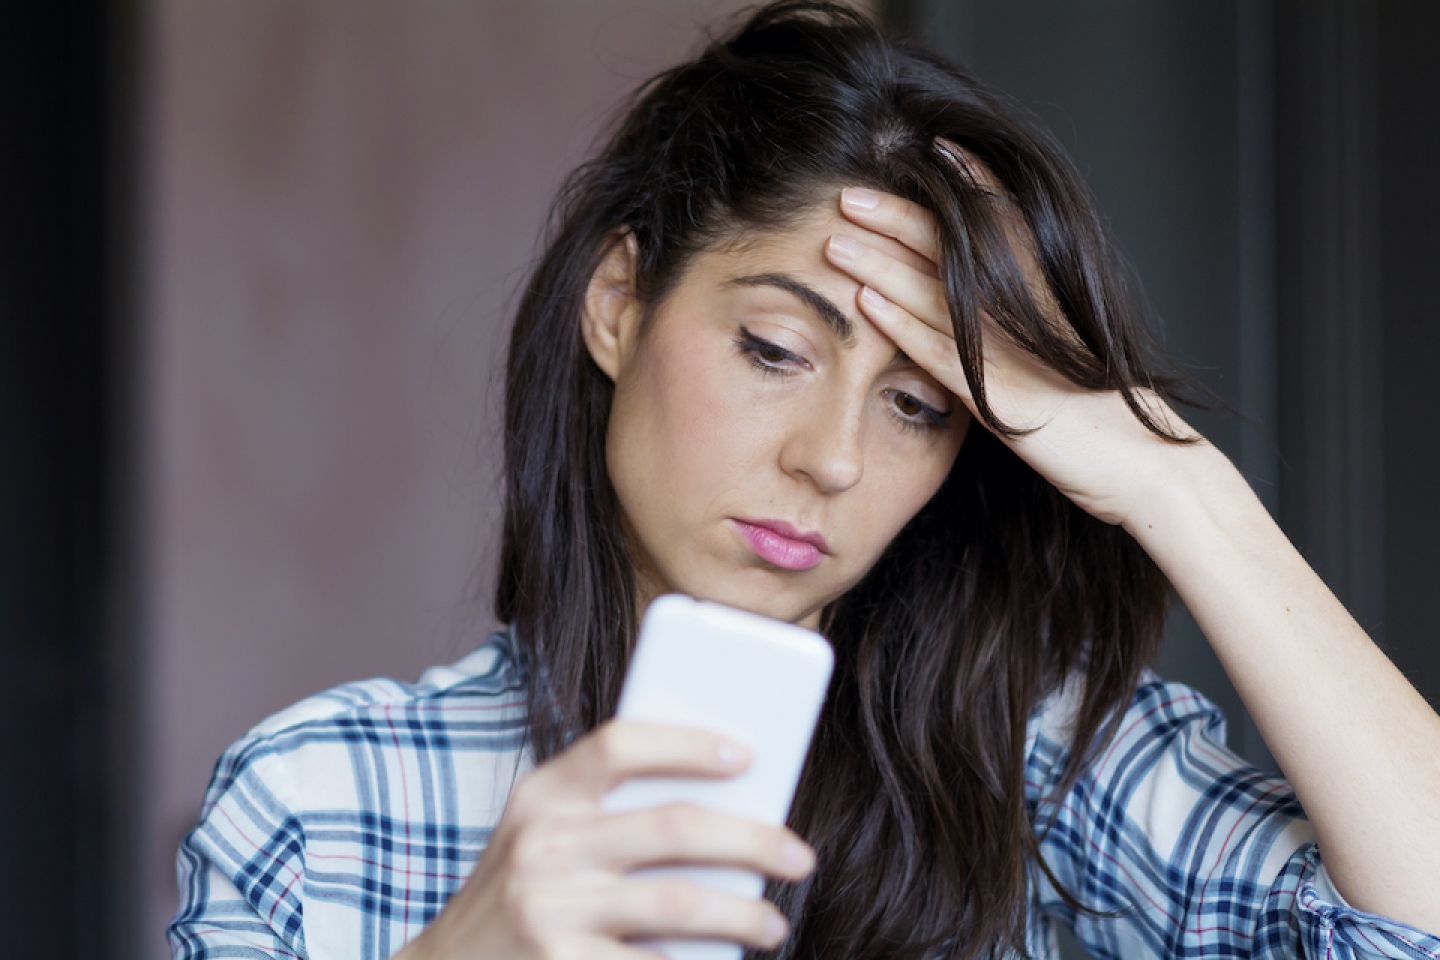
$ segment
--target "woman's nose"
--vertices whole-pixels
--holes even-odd
[[[863,403],[831,403],[811,411],[794,425],[781,452],[781,466],[788,474],[809,480],[822,493],[831,494],[843,492],[859,483],[864,474],[863,425]]]

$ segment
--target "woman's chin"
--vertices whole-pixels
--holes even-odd
[[[772,581],[761,583],[710,583],[706,589],[680,590],[698,599],[718,603],[774,619],[798,624],[817,630],[820,614],[827,601],[815,597],[812,591],[801,591],[779,585]]]

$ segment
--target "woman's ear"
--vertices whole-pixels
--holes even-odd
[[[639,253],[637,240],[631,230],[625,229],[610,236],[604,253],[591,279],[584,299],[581,318],[582,332],[587,348],[598,367],[613,381],[617,380],[633,348],[643,312],[637,293],[635,276]]]

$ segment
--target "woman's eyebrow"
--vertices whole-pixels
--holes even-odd
[[[788,292],[806,304],[810,309],[824,320],[845,347],[855,344],[854,326],[847,316],[832,301],[797,279],[782,273],[762,273],[734,278],[727,282],[734,285],[751,287],[762,286],[771,286]]]

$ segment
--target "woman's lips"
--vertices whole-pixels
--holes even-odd
[[[817,565],[828,551],[828,547],[823,537],[818,533],[803,531],[784,521],[733,518],[732,521],[754,551],[762,560],[787,570],[807,570]]]

